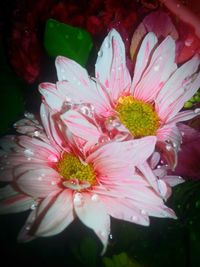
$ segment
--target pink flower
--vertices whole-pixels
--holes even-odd
[[[162,154],[162,158],[173,168],[177,165],[177,152],[180,146],[181,139],[181,135],[176,125],[179,122],[191,119],[199,114],[199,109],[180,112],[185,102],[191,98],[198,89],[200,81],[200,75],[198,71],[200,60],[197,54],[190,60],[178,68],[175,62],[175,42],[169,35],[159,46],[157,38],[153,33],[148,33],[145,37],[138,52],[133,79],[131,79],[129,72],[126,66],[124,45],[119,34],[113,29],[105,39],[98,54],[96,65],[96,78],[89,78],[87,71],[73,61],[63,57],[58,57],[56,61],[57,75],[59,80],[54,88],[45,83],[40,86],[40,90],[43,95],[45,100],[52,109],[59,111],[66,99],[71,103],[88,103],[93,106],[103,127],[108,130],[111,138],[120,138],[123,140],[153,135],[157,137],[157,149]]]
[[[182,132],[183,136],[183,142],[181,146],[181,150],[179,151],[178,158],[178,162],[177,166],[175,170],[175,174],[180,175],[181,175],[186,179],[200,179],[200,167],[199,163],[200,155],[200,133],[194,129],[186,125],[182,124],[179,125],[179,130]]]
[[[41,117],[45,130],[33,116],[27,113],[25,118],[15,124],[17,131],[23,135],[4,137],[1,141],[0,161],[1,165],[0,180],[11,183],[0,190],[1,199],[0,208],[0,214],[15,213],[31,209],[32,210],[19,236],[19,240],[26,241],[31,240],[36,237],[42,237],[55,235],[61,232],[73,221],[76,216],[88,227],[92,229],[100,239],[104,247],[103,252],[106,248],[110,231],[110,216],[143,225],[149,225],[149,216],[176,218],[174,212],[165,206],[162,199],[149,187],[149,183],[142,174],[137,172],[136,166],[145,162],[153,152],[155,145],[155,137],[146,137],[139,140],[131,140],[120,142],[97,143],[102,134],[101,130],[95,125],[95,121],[92,116],[86,116],[87,106],[80,105],[75,109],[69,109],[65,106],[62,113],[56,113],[49,109],[46,104],[41,104]],[[55,98],[54,104],[59,104]]]
[[[183,19],[178,21],[172,21],[171,17],[166,13],[159,10],[148,14],[144,19],[139,25],[135,31],[133,35],[130,50],[131,58],[134,59],[138,48],[144,36],[149,32],[154,32],[158,39],[161,40],[169,35],[176,41],[176,63],[180,63],[184,62],[192,57],[195,53],[199,53],[200,49],[200,42],[199,38],[196,34],[194,28],[189,24],[182,21],[184,18],[180,18]]]

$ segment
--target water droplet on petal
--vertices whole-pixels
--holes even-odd
[[[25,155],[33,155],[34,154],[32,150],[30,149],[25,149],[24,152]]]
[[[54,185],[52,186],[56,185],[56,181],[51,181],[51,185]]]
[[[101,49],[98,53],[98,56],[101,57],[103,56],[103,51]]]
[[[169,152],[172,148],[173,147],[169,144],[168,145],[167,143],[166,148]]]
[[[110,46],[109,42],[106,42],[105,45],[106,48],[109,48]]]
[[[25,111],[24,114],[25,117],[29,119],[34,119],[34,114],[33,114],[29,112]]]
[[[92,195],[91,200],[95,202],[97,202],[99,200],[99,196],[97,194],[93,194],[95,195]]]
[[[154,71],[157,71],[161,68],[159,67],[161,66],[157,65],[153,67]]]
[[[107,237],[107,233],[105,231],[101,231],[100,234],[103,238],[106,238]]]
[[[38,137],[40,134],[40,132],[39,131],[35,131],[34,134],[34,136]]]
[[[33,158],[29,157],[27,159],[28,161],[32,161],[30,160]]]
[[[141,211],[142,216],[143,215],[146,215],[147,213],[148,212],[143,209]]]
[[[131,220],[137,222],[138,221],[138,217],[136,216],[131,216]]]
[[[53,155],[48,156],[48,160],[51,162],[58,162],[58,157],[57,156],[52,154]]]
[[[197,114],[200,113],[200,108],[197,108],[193,111]]]
[[[83,197],[81,193],[76,193],[74,197],[74,205],[79,206],[81,206],[83,203]]]

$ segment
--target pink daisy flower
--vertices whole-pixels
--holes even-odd
[[[27,241],[37,237],[43,237],[55,235],[61,232],[77,217],[88,227],[92,229],[100,239],[103,245],[103,253],[106,248],[110,231],[110,216],[143,225],[149,225],[149,216],[176,218],[174,212],[165,206],[162,199],[152,190],[144,176],[136,171],[136,166],[146,161],[154,150],[156,137],[147,137],[136,140],[130,140],[122,142],[109,142],[95,147],[94,144],[101,135],[100,131],[89,117],[84,120],[83,115],[77,111],[69,110],[60,115],[51,112],[43,103],[41,109],[41,116],[45,130],[31,114],[26,114],[26,118],[16,123],[15,127],[21,135],[6,136],[1,140],[0,161],[1,172],[0,177],[1,181],[10,182],[6,187],[0,189],[1,202],[0,209],[1,214],[21,212],[30,209],[31,212],[19,236],[20,240]],[[75,136],[70,130],[70,118],[74,121],[74,129],[78,129]],[[79,113],[79,125],[75,118]],[[66,125],[66,117],[69,121]]]
[[[59,56],[56,60],[57,75],[59,80],[55,86],[46,83],[40,84],[40,90],[49,106],[54,110],[59,111],[65,101],[72,104],[88,103],[94,108],[99,120],[110,133],[111,138],[119,137],[123,140],[140,138],[146,136],[156,136],[157,140],[157,149],[172,168],[176,167],[177,161],[177,153],[179,149],[181,141],[181,135],[177,127],[177,123],[191,119],[199,114],[199,109],[186,111],[181,111],[185,102],[191,98],[198,89],[200,82],[200,75],[198,71],[200,60],[198,54],[178,68],[175,59],[175,41],[169,36],[165,38],[163,42],[159,44],[156,36],[152,32],[147,34],[144,39],[139,50],[135,66],[134,75],[132,81],[126,65],[124,44],[119,34],[113,29],[105,39],[98,54],[96,65],[96,78],[90,78],[86,70],[72,60]]]

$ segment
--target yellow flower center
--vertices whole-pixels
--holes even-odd
[[[117,113],[118,111],[118,116],[121,122],[132,134],[135,138],[138,138],[151,135],[156,135],[156,132],[159,127],[159,119],[157,114],[154,110],[153,106],[151,104],[143,102],[142,100],[137,100],[135,99],[131,96],[123,96],[118,99],[118,102],[116,108]]]
[[[86,182],[87,184],[92,185],[96,183],[95,174],[93,168],[91,165],[92,164],[82,163],[76,156],[66,153],[65,153],[58,163],[57,165],[57,169],[60,175],[67,181],[76,181],[81,184]]]

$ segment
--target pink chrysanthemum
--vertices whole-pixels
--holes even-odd
[[[176,165],[177,161],[177,152],[180,146],[181,140],[181,135],[176,125],[178,122],[188,120],[198,115],[200,110],[188,111],[180,111],[186,101],[192,97],[199,87],[200,81],[200,75],[198,71],[200,60],[198,55],[196,55],[182,66],[178,68],[175,62],[175,42],[169,35],[163,42],[159,44],[156,36],[152,33],[147,34],[142,43],[137,56],[133,80],[132,81],[125,61],[125,52],[124,45],[119,34],[113,29],[105,39],[99,52],[96,64],[96,78],[89,78],[86,70],[73,61],[63,57],[58,57],[56,61],[57,74],[59,80],[55,86],[46,83],[40,85],[40,90],[49,106],[54,110],[60,111],[63,102],[73,103],[88,103],[93,106],[102,123],[109,131],[111,136],[120,135],[123,140],[154,135],[157,137],[157,148],[167,162],[173,169]]]
[[[76,216],[88,227],[93,229],[102,242],[105,252],[110,231],[110,216],[144,225],[149,225],[149,216],[176,218],[174,212],[165,206],[162,199],[152,190],[144,176],[137,172],[136,166],[146,161],[154,150],[156,140],[155,136],[121,142],[112,141],[94,146],[102,133],[91,119],[80,113],[83,106],[76,110],[69,110],[59,115],[52,112],[46,105],[42,104],[41,109],[41,117],[46,133],[32,114],[26,114],[26,118],[15,124],[16,129],[21,135],[4,137],[1,141],[0,161],[1,165],[0,180],[11,183],[0,190],[1,199],[0,208],[0,214],[32,210],[19,236],[20,240],[28,241],[36,237],[56,235],[61,232],[73,221]],[[70,130],[70,118],[72,119],[73,129],[78,129],[75,136]],[[76,114],[79,119],[77,124]],[[68,117],[68,123],[65,122]]]

